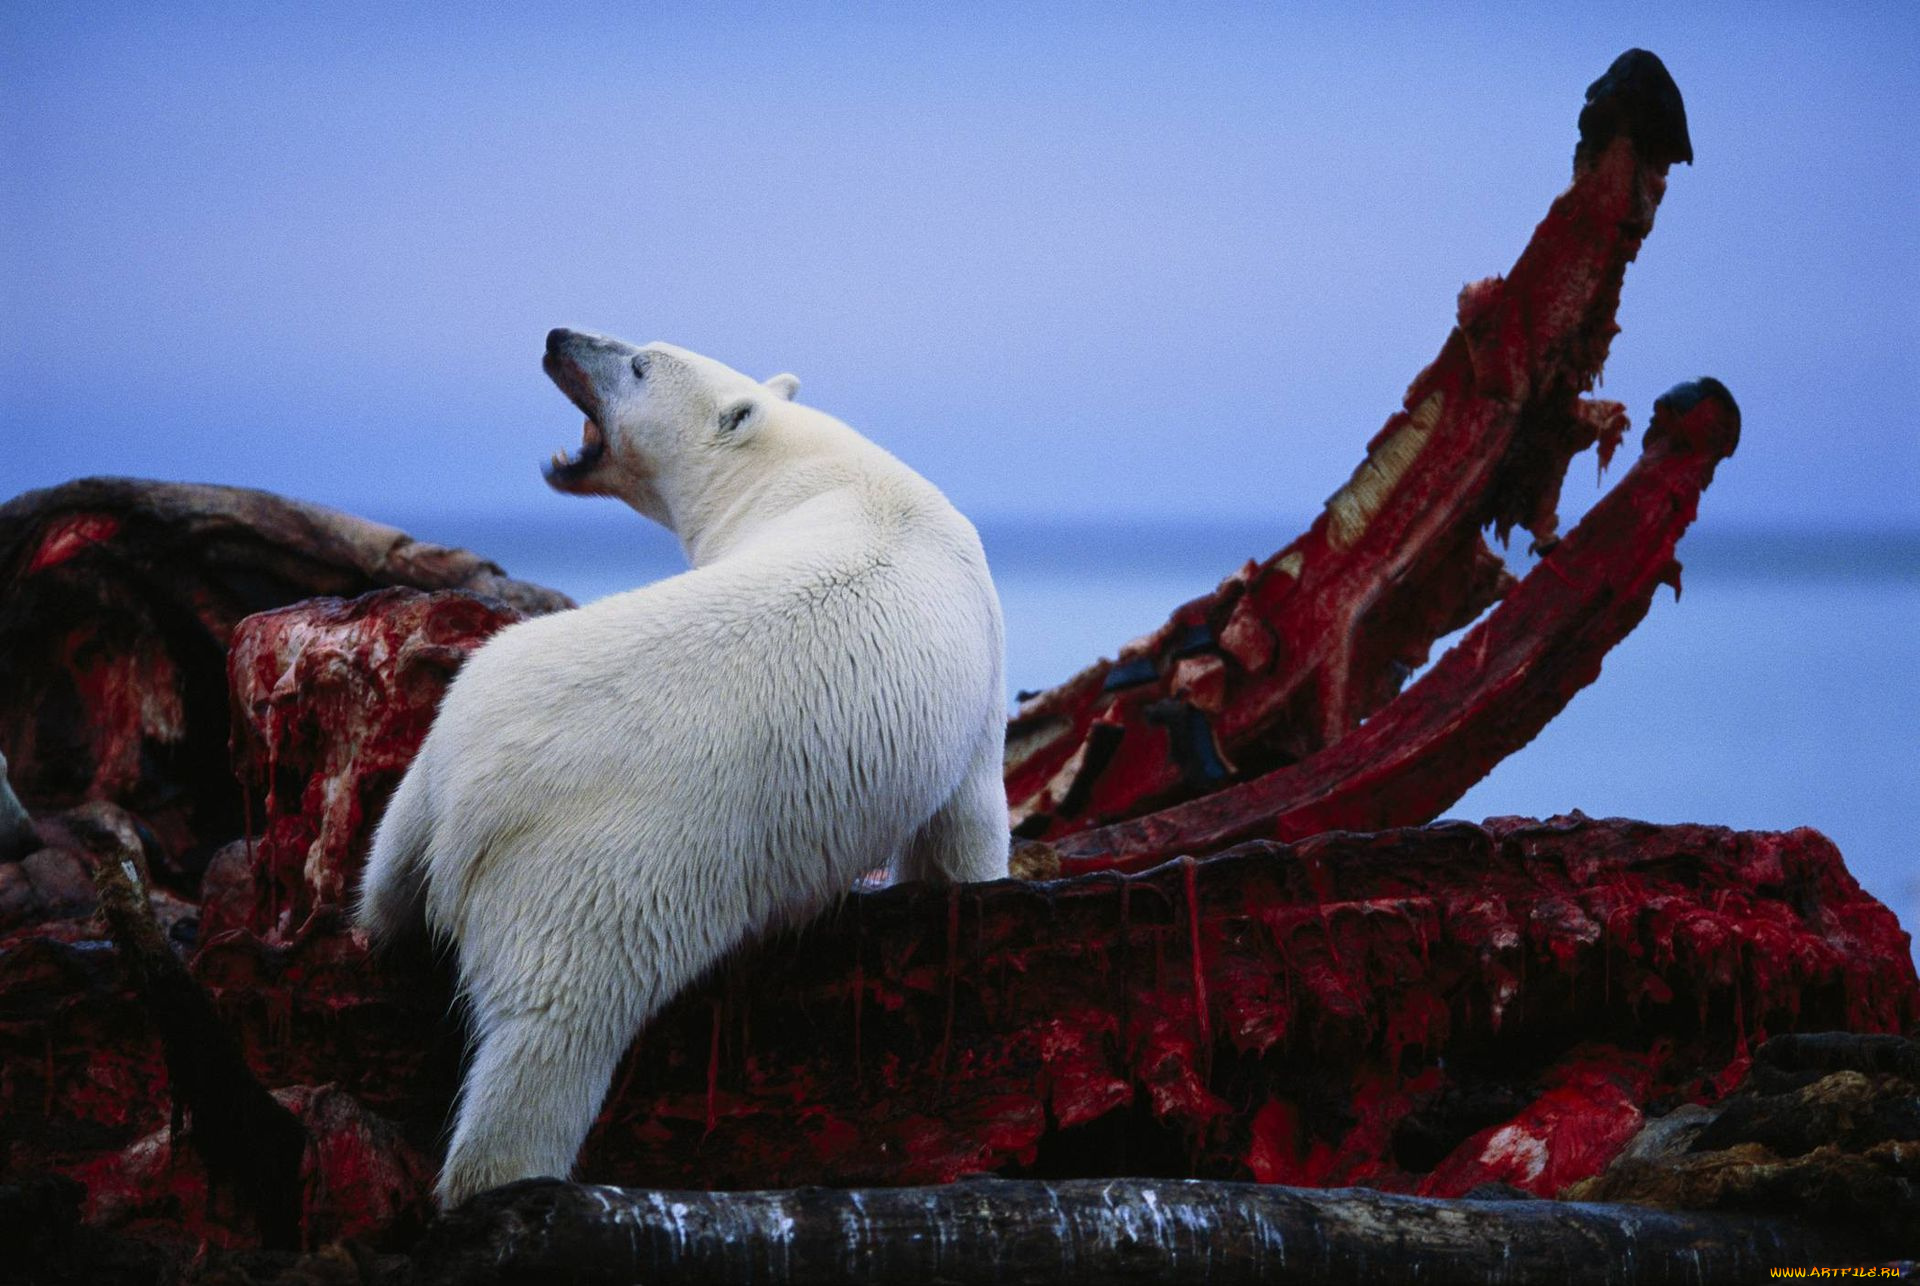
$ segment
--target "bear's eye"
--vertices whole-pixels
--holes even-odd
[[[646,375],[646,369],[647,363],[645,354],[639,354],[632,359],[631,366],[636,378],[644,379]]]

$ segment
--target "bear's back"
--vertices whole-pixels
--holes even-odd
[[[434,731],[435,753],[462,756],[457,796],[440,800],[446,821],[432,864],[465,869],[478,853],[547,868],[500,874],[535,882],[576,863],[738,860],[755,920],[776,920],[783,905],[829,897],[865,869],[887,863],[956,786],[982,736],[998,736],[1002,718],[1000,614],[976,534],[931,487],[882,476],[875,485],[840,488],[795,506],[710,565],[578,609],[515,625],[477,652],[451,688]],[[611,835],[625,853],[601,852]]]

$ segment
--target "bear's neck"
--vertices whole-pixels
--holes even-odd
[[[741,467],[737,476],[711,479],[687,494],[667,498],[671,528],[679,538],[691,567],[709,566],[754,543],[758,537],[774,535],[806,515],[819,515],[837,494],[853,492],[862,475],[843,461],[817,459],[789,463],[781,469],[770,471]]]

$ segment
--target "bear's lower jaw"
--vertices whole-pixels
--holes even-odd
[[[604,432],[590,414],[583,424],[582,445],[576,453],[570,455],[563,451],[555,451],[543,470],[547,482],[557,490],[572,491],[601,463],[606,453],[606,440]]]

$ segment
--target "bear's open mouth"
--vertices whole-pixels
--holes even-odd
[[[606,452],[606,436],[596,417],[598,401],[590,381],[578,364],[569,358],[550,353],[543,358],[543,369],[567,397],[585,414],[580,448],[572,454],[557,450],[543,468],[543,474],[550,485],[563,486],[580,480],[600,463]]]
[[[589,417],[584,420],[581,448],[572,454],[557,449],[543,470],[549,481],[572,481],[592,470],[600,461],[604,454],[606,445],[603,431],[593,418]]]

